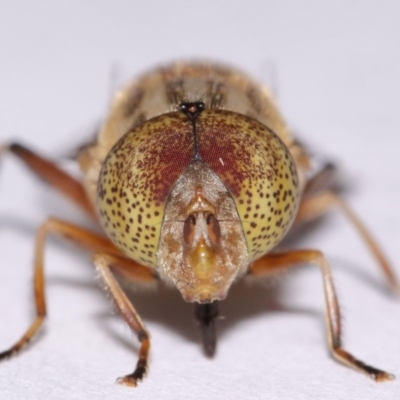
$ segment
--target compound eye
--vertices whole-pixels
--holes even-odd
[[[194,214],[190,214],[185,221],[183,231],[183,237],[186,244],[191,244],[193,241],[195,232],[196,218]]]
[[[208,231],[208,235],[210,239],[213,244],[217,244],[220,242],[221,234],[220,226],[218,221],[214,214],[208,214],[206,218],[206,220]]]

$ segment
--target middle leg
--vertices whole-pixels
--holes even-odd
[[[362,222],[345,202],[344,200],[334,193],[330,191],[323,191],[313,195],[302,199],[295,222],[300,223],[314,220],[334,208],[339,209],[347,218],[355,228],[357,232],[366,244],[383,272],[390,287],[395,293],[400,293],[400,283],[393,268],[388,261],[385,255],[378,245],[376,241]]]

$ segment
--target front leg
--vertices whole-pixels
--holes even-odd
[[[271,274],[290,268],[306,264],[312,264],[319,267],[322,275],[325,297],[325,313],[329,348],[332,355],[339,362],[366,374],[377,382],[395,379],[393,375],[364,363],[353,356],[342,347],[341,332],[341,319],[340,310],[334,285],[329,265],[321,252],[314,250],[297,250],[283,253],[269,254],[254,262],[250,267],[249,274],[255,276],[259,276]]]
[[[95,252],[103,252],[96,255],[94,261],[114,299],[122,315],[132,330],[138,334],[141,345],[138,365],[134,373],[118,380],[118,383],[134,386],[146,373],[149,348],[149,336],[141,320],[111,273],[110,268],[125,278],[138,283],[149,283],[157,281],[155,273],[150,269],[124,257],[118,249],[105,237],[73,224],[54,218],[50,218],[39,228],[36,238],[34,269],[34,296],[36,308],[36,317],[24,334],[12,347],[0,353],[0,360],[8,358],[16,353],[26,346],[42,326],[46,316],[45,282],[44,265],[44,253],[46,238],[49,233],[71,240],[82,247]]]
[[[125,321],[134,333],[136,333],[140,343],[139,358],[134,372],[118,379],[116,383],[129,386],[136,386],[138,382],[144,377],[147,372],[148,364],[148,359],[150,347],[150,336],[145,326],[136,310],[121,288],[116,279],[111,271],[113,267],[120,270],[129,267],[129,260],[119,257],[104,253],[96,253],[94,257],[94,262],[103,279],[107,289],[108,289],[118,309]]]

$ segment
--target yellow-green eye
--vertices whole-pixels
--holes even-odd
[[[128,256],[145,265],[157,266],[160,234],[168,198],[179,178],[194,160],[208,166],[219,178],[234,201],[247,245],[249,262],[265,254],[281,240],[293,220],[298,204],[297,173],[291,156],[285,145],[270,129],[249,117],[229,111],[205,109],[196,117],[196,138],[191,120],[181,112],[173,112],[149,120],[124,136],[113,148],[103,164],[98,187],[98,207],[103,226],[112,239]],[[219,222],[208,215],[212,237],[219,238],[221,234],[216,227]],[[191,239],[191,224],[186,223],[182,225],[181,241]]]
[[[206,110],[198,117],[196,125],[198,137],[200,158],[219,176],[234,200],[241,221],[249,252],[249,262],[266,253],[280,241],[289,228],[294,218],[298,205],[298,181],[297,172],[292,157],[283,142],[269,128],[250,118],[236,113],[218,110]]]
[[[160,231],[163,219],[165,206],[170,190],[185,168],[190,163],[192,155],[192,126],[183,113],[176,112],[157,117],[144,123],[121,138],[112,149],[103,164],[98,184],[97,205],[103,227],[113,241],[126,255],[144,265],[157,266],[157,253]]]

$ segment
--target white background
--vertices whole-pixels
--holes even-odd
[[[318,154],[336,161],[348,186],[345,198],[369,226],[400,274],[400,138],[400,8],[397,1],[176,1],[29,1],[0,2],[0,142],[17,139],[58,160],[91,135],[107,109],[111,91],[122,78],[130,77],[157,63],[188,57],[217,59],[237,66],[273,88],[290,126]],[[0,398],[5,399],[358,399],[394,399],[400,396],[400,380],[379,384],[334,362],[328,355],[325,334],[321,278],[315,266],[288,275],[272,287],[235,285],[221,308],[226,319],[220,321],[218,352],[213,360],[206,359],[201,351],[190,305],[183,303],[178,292],[140,293],[132,296],[153,337],[149,376],[135,389],[115,385],[114,379],[131,371],[136,358],[137,341],[112,310],[112,305],[97,284],[89,255],[59,241],[49,241],[46,256],[47,293],[49,313],[46,328],[28,350],[0,366]],[[293,238],[292,246],[323,249],[332,265],[344,316],[344,345],[361,359],[400,376],[400,299],[387,294],[382,275],[349,223],[336,211],[317,225]],[[12,156],[1,159],[0,190],[0,348],[10,346],[26,328],[34,313],[31,284],[34,231],[49,214],[87,225],[84,215],[55,193],[40,184]]]

